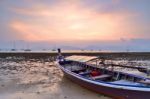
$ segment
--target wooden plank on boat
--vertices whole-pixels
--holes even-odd
[[[112,76],[110,75],[105,74],[103,75],[92,77],[93,80],[102,79],[110,78]]]

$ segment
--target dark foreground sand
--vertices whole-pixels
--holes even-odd
[[[109,99],[109,98],[104,96],[88,90],[82,87],[81,87],[67,79],[67,78],[63,76],[63,74],[53,63],[45,62],[42,60],[32,60],[24,61],[20,60],[14,61],[9,61],[9,58],[8,60],[0,59],[0,99]]]

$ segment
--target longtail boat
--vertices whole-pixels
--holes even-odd
[[[150,81],[149,74],[145,73],[145,75],[141,75],[133,74],[126,72],[116,70],[113,68],[119,67],[136,69],[140,71],[139,72],[142,70],[148,71],[149,70],[141,67],[138,67],[126,66],[111,64],[104,64],[104,60],[98,57],[92,56],[81,56],[77,55],[69,56],[64,58],[61,54],[60,48],[59,50],[58,48],[59,53],[58,60],[57,58],[58,67],[63,71],[65,76],[66,76],[74,82],[93,91],[109,96],[116,99],[150,99]]]

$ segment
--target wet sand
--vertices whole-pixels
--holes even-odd
[[[43,60],[25,60],[27,61],[21,60],[14,60],[14,61],[7,59],[0,59],[0,99],[111,99],[109,98],[104,96],[86,89],[74,83],[65,77],[61,71],[61,70],[56,67],[54,63],[46,62]]]

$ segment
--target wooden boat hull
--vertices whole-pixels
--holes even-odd
[[[81,79],[73,75],[72,75],[64,70],[63,67],[61,67],[62,71],[63,71],[65,76],[70,79],[74,82],[82,86],[98,93],[106,95],[112,97],[116,99],[150,99],[150,92],[148,91],[138,91],[134,90],[134,91],[132,90],[122,89],[104,86],[89,82]]]

